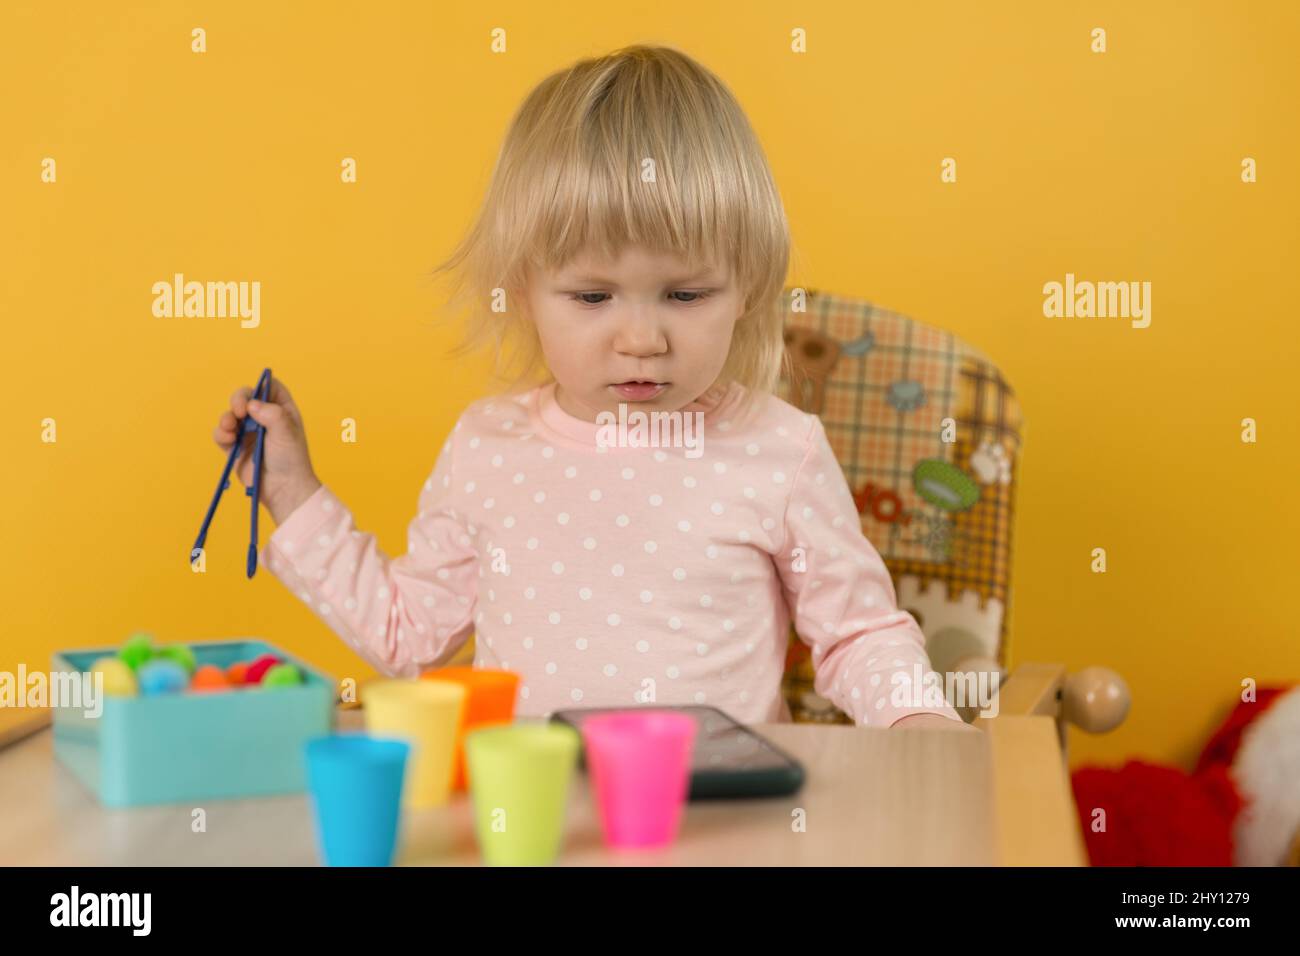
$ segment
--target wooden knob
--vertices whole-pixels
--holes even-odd
[[[1069,676],[1064,683],[1062,705],[1062,713],[1065,720],[1087,732],[1096,734],[1109,732],[1121,724],[1127,715],[1131,702],[1130,691],[1123,679],[1114,671],[1103,667],[1091,666]]]

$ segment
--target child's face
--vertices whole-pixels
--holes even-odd
[[[619,403],[627,403],[629,410],[674,411],[693,401],[714,384],[728,357],[734,325],[742,311],[742,298],[725,264],[692,266],[676,256],[659,254],[631,245],[614,261],[596,259],[584,254],[559,270],[529,272],[526,295],[529,314],[535,323],[548,367],[557,381],[556,401],[566,413],[593,422],[601,410],[617,413]],[[649,398],[628,397],[613,386],[633,380],[667,383]]]

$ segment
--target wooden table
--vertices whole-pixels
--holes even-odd
[[[574,777],[561,865],[1083,865],[1086,858],[1053,720],[1045,717],[1001,716],[980,733],[760,723],[756,729],[804,763],[808,778],[800,792],[790,797],[689,803],[677,844],[654,853],[605,850],[584,775]],[[107,810],[53,756],[48,726],[0,749],[0,865],[317,865],[309,799],[303,795]],[[480,865],[468,796],[461,793],[445,807],[404,814],[398,862],[405,865]],[[339,711],[339,729],[359,727],[359,711]],[[206,832],[192,832],[195,805],[206,812]]]

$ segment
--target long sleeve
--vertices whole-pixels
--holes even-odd
[[[418,497],[418,515],[410,523],[407,536],[408,551],[392,560],[380,550],[374,535],[356,529],[351,511],[324,485],[292,512],[270,537],[261,555],[264,566],[304,601],[321,620],[382,673],[391,676],[414,676],[451,658],[471,634],[476,604],[478,564],[465,515],[455,507],[454,435],[448,439]]]
[[[847,483],[819,419],[814,416],[806,453],[793,480],[785,517],[785,538],[775,558],[797,635],[810,649],[815,674],[814,689],[850,716],[855,724],[886,727],[911,714],[934,713],[960,721],[958,714],[942,697],[943,681],[931,668],[922,632],[912,615],[899,609],[893,583],[881,556],[861,531],[860,518]]]

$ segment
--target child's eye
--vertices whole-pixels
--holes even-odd
[[[604,299],[599,298],[594,301],[589,297],[607,297],[608,293],[598,292],[579,292],[568,295],[570,299],[586,306],[597,306],[603,303]],[[684,299],[673,299],[680,304],[692,304],[702,301],[711,295],[711,291],[698,291],[678,290],[669,294],[673,296],[690,296],[694,298]]]

